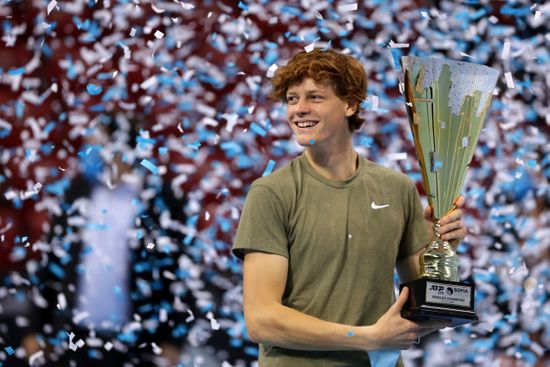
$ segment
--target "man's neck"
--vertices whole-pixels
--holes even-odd
[[[330,152],[323,151],[312,147],[307,148],[305,152],[306,157],[311,166],[320,174],[327,179],[340,180],[345,180],[351,178],[356,172],[358,165],[358,156],[351,143],[346,149]]]

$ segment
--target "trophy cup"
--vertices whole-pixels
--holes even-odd
[[[478,319],[474,310],[474,284],[460,282],[458,275],[458,258],[454,248],[448,241],[443,241],[438,234],[439,220],[453,209],[455,200],[459,197],[491,99],[498,76],[498,70],[481,65],[439,58],[406,56],[402,58],[404,73],[404,93],[409,120],[422,173],[423,185],[433,212],[432,218],[434,222],[434,237],[420,257],[420,278],[400,285],[410,289],[409,298],[402,311],[403,317],[414,320],[438,319],[451,321],[454,326],[474,322]]]

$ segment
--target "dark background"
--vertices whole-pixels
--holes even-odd
[[[500,71],[499,81],[464,189],[469,235],[461,246],[461,277],[473,279],[477,286],[476,303],[482,325],[443,331],[420,348],[404,352],[406,362],[421,365],[542,365],[550,347],[549,254],[549,200],[550,60],[549,5],[542,2],[512,1],[360,1],[357,10],[347,11],[340,7],[351,2],[327,1],[77,1],[5,1],[0,2],[0,273],[0,312],[5,320],[0,326],[0,360],[8,367],[18,352],[17,328],[25,324],[29,296],[25,290],[48,225],[48,208],[58,199],[60,182],[76,174],[83,129],[104,114],[120,113],[143,122],[154,143],[152,160],[166,169],[162,179],[174,180],[189,200],[185,209],[195,228],[193,245],[204,261],[202,267],[220,296],[212,307],[223,327],[216,333],[228,333],[233,345],[210,345],[217,350],[241,348],[248,361],[255,359],[255,346],[247,341],[242,315],[241,292],[241,265],[229,252],[248,186],[263,173],[271,159],[277,169],[299,152],[286,124],[284,106],[268,100],[270,65],[281,65],[296,51],[310,44],[344,50],[361,59],[369,75],[368,97],[364,104],[367,122],[355,136],[357,150],[373,161],[409,174],[423,189],[398,81],[402,72],[396,60],[402,55],[441,56],[493,66]],[[392,153],[406,153],[408,158],[396,160]],[[504,77],[507,72],[512,77],[513,85]]]

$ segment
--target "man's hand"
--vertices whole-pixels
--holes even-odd
[[[467,231],[463,219],[463,213],[460,208],[464,205],[465,200],[463,196],[459,196],[455,202],[455,209],[440,219],[439,224],[440,224],[439,231],[442,240],[448,241],[455,247],[465,238]],[[424,210],[424,218],[426,221],[430,235],[433,236],[432,208],[428,205]]]
[[[417,343],[420,338],[430,333],[452,325],[447,321],[438,320],[424,321],[413,321],[405,319],[401,317],[401,310],[406,302],[409,294],[409,289],[405,287],[396,301],[388,311],[378,320],[374,326],[376,341],[380,345],[373,349],[408,349],[412,344]]]

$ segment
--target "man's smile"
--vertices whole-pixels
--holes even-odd
[[[295,125],[300,128],[308,128],[316,126],[318,123],[318,121],[310,120],[301,120],[303,121],[299,121],[295,122]]]

